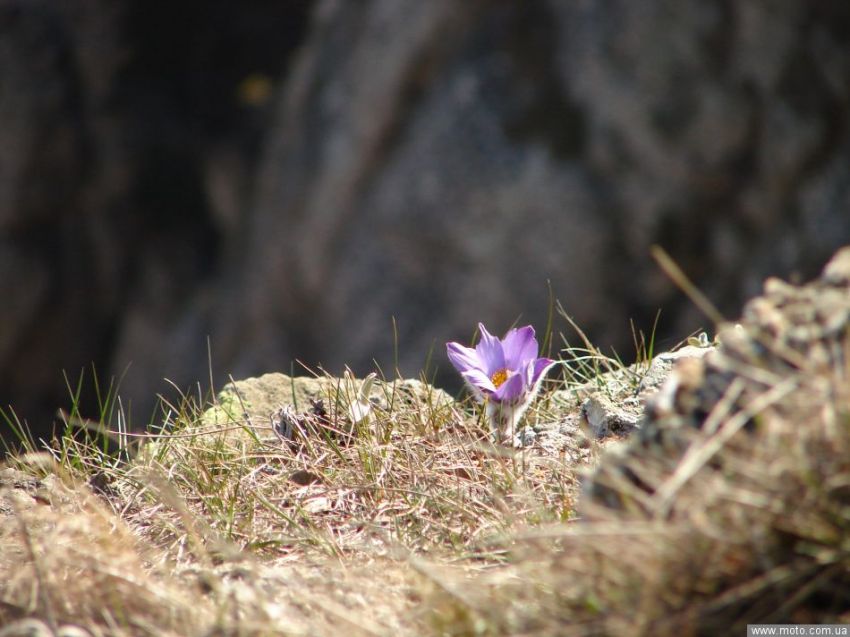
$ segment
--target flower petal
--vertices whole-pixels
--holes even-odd
[[[517,371],[521,369],[526,364],[536,358],[538,353],[538,345],[535,335],[535,329],[530,325],[521,328],[509,330],[502,341],[506,365],[509,369]]]
[[[475,349],[482,364],[481,368],[490,378],[497,371],[504,369],[506,366],[502,343],[499,339],[488,332],[483,324],[479,323],[479,329],[481,338]]]
[[[496,388],[491,379],[479,370],[472,369],[461,373],[463,377],[471,387],[482,391],[489,394],[495,392]]]
[[[533,387],[545,374],[555,364],[554,360],[546,358],[540,358],[535,361],[531,370],[531,374],[530,385]]]
[[[485,372],[482,362],[476,350],[464,346],[455,342],[449,342],[447,345],[447,355],[450,361],[457,370],[462,374],[470,370],[479,370]]]
[[[514,374],[496,389],[492,396],[495,401],[511,403],[519,401],[526,392],[526,388],[522,373]]]

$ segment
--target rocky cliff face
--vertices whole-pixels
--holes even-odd
[[[398,327],[399,365],[406,374],[416,373],[432,343],[466,336],[478,320],[505,327],[518,316],[540,325],[546,311],[547,279],[564,306],[597,341],[628,350],[628,318],[648,327],[657,308],[665,308],[664,332],[678,338],[703,322],[646,256],[652,242],[663,245],[711,298],[729,309],[754,292],[765,274],[811,276],[850,235],[850,46],[850,10],[842,0],[789,0],[778,5],[663,0],[601,3],[382,0],[263,3],[237,9],[189,3],[166,15],[140,2],[87,0],[64,6],[46,1],[6,2],[0,10],[0,262],[6,311],[0,314],[0,398],[38,421],[67,400],[59,369],[75,374],[93,359],[101,375],[119,374],[133,361],[121,393],[135,399],[140,420],[165,376],[182,386],[207,376],[207,334],[218,379],[288,368],[292,359],[366,369],[374,357],[390,372],[394,359],[393,316]]]

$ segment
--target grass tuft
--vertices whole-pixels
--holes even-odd
[[[713,391],[721,396],[692,426],[682,425],[601,456],[604,445],[581,434],[581,402],[594,392],[616,402],[634,401],[654,360],[657,317],[648,337],[634,327],[636,364],[601,353],[559,305],[556,310],[579,337],[578,347],[562,336],[561,375],[551,377],[524,422],[541,436],[531,448],[515,449],[491,444],[480,408],[468,398],[454,399],[422,380],[387,378],[379,371],[360,380],[348,370],[338,379],[320,371],[301,378],[277,373],[229,383],[216,395],[198,390],[159,404],[156,427],[134,434],[114,382],[99,390],[99,419],[87,422],[76,407],[81,385],[68,386],[73,408],[64,413],[65,428],[47,449],[31,439],[11,409],[1,416],[22,439],[23,452],[11,454],[0,468],[0,623],[37,634],[144,635],[491,635],[742,634],[747,622],[850,622],[850,368],[850,336],[809,359],[796,350],[770,351],[765,333],[751,339],[734,329],[718,348],[752,353],[715,376],[715,385],[680,388],[671,399],[698,402]],[[845,307],[837,296],[826,325],[832,329]],[[551,318],[545,336],[546,350],[553,344]],[[598,461],[592,478],[580,479]]]
[[[11,508],[0,521],[11,543],[0,552],[0,603],[14,609],[5,620],[36,618],[52,628],[74,621],[94,634],[210,634],[211,629],[250,634],[290,634],[293,625],[308,634],[338,634],[342,627],[372,634],[423,634],[431,625],[414,607],[432,584],[419,563],[422,558],[473,570],[506,562],[515,534],[532,526],[571,518],[578,487],[575,464],[543,453],[494,447],[473,403],[458,402],[422,381],[374,379],[364,396],[364,381],[347,372],[341,379],[322,374],[306,378],[273,375],[232,383],[215,398],[183,393],[177,402],[160,401],[161,423],[153,433],[135,434],[105,422],[85,422],[85,431],[107,430],[119,449],[105,447],[99,437],[75,435],[73,425],[84,421],[74,407],[67,413],[65,430],[46,454],[33,443],[26,456],[11,456],[0,494],[11,497],[17,483],[27,480],[52,503],[37,514]],[[276,430],[275,411],[266,406],[288,402],[305,427],[302,435],[285,440]],[[121,404],[108,389],[102,417],[126,424]],[[308,407],[320,398],[324,407],[321,423]],[[292,590],[291,578],[304,582],[308,590]],[[234,601],[235,587],[252,602]],[[41,591],[37,601],[25,597],[29,590]],[[69,577],[80,580],[80,586],[64,586]],[[529,413],[529,420],[542,417],[540,408]],[[59,492],[67,508],[53,504]]]

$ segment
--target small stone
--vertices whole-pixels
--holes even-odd
[[[582,415],[594,436],[598,438],[602,438],[611,435],[626,435],[637,429],[641,420],[643,408],[640,404],[628,409],[625,402],[615,403],[602,393],[597,393],[584,401],[581,409]]]
[[[52,630],[42,621],[35,619],[23,619],[7,625],[0,630],[0,637],[54,637]]]
[[[514,448],[526,448],[534,445],[539,435],[531,427],[525,427],[515,434],[513,441]]]
[[[850,246],[843,248],[837,252],[827,264],[824,269],[822,277],[825,282],[831,285],[838,286],[846,286],[850,285]]]
[[[60,627],[56,633],[56,637],[91,637],[91,633],[88,631],[78,626],[70,625],[65,625]]]

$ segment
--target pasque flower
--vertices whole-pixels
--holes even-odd
[[[447,354],[450,361],[460,373],[478,400],[485,403],[485,407],[495,439],[502,440],[514,435],[517,423],[538,391],[542,380],[555,361],[547,358],[538,358],[538,345],[532,325],[511,329],[501,340],[488,332],[483,324],[479,324],[480,340],[473,349],[454,342],[447,343]]]

